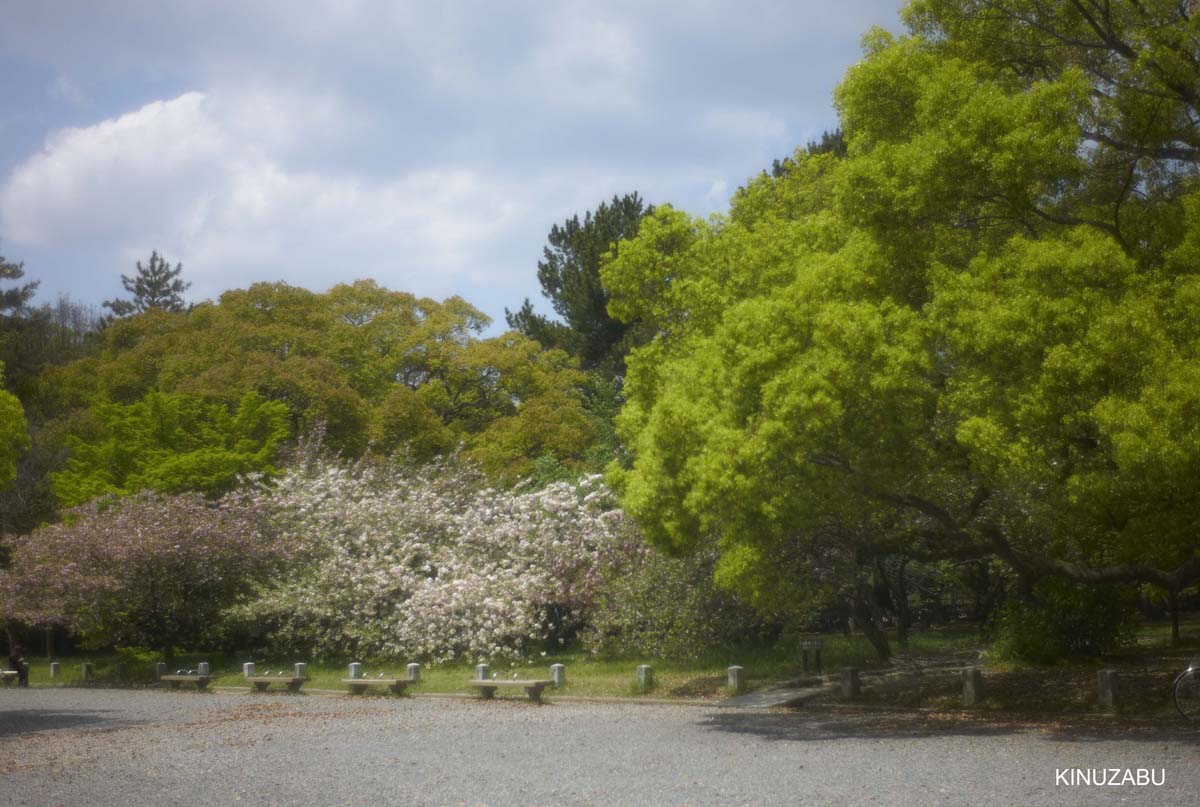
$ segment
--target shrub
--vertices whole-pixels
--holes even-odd
[[[216,639],[221,611],[251,592],[255,584],[281,569],[288,549],[263,534],[250,503],[236,496],[213,504],[198,494],[172,496],[147,492],[118,500],[100,500],[68,511],[64,522],[38,529],[29,536],[13,538],[12,567],[0,573],[0,611],[6,618],[37,625],[62,625],[76,630],[92,645],[119,644],[153,648],[169,655],[177,645],[198,646]]]
[[[1116,586],[1087,586],[1054,579],[1044,579],[1035,586],[1033,599],[1011,598],[1004,607],[999,618],[992,651],[998,658],[1044,664],[1075,656],[1097,656],[1133,641],[1128,592]]]
[[[693,659],[716,647],[752,638],[764,630],[761,622],[736,594],[717,587],[712,578],[717,552],[710,550],[679,558],[666,556],[645,545],[640,545],[602,570],[603,580],[596,590],[587,626],[580,634],[584,648],[603,656],[642,655],[681,660]]]
[[[259,506],[270,516],[277,539],[295,548],[305,562],[288,577],[263,588],[256,600],[235,610],[237,618],[257,625],[275,650],[298,650],[318,656],[415,657],[441,661],[519,656],[560,626],[546,624],[545,614],[586,611],[601,580],[601,570],[640,543],[597,476],[551,484],[539,491],[516,493],[489,488],[476,468],[451,457],[422,466],[366,460],[347,466],[319,457],[300,464],[258,495]]]

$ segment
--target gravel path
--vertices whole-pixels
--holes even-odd
[[[904,715],[768,713],[699,707],[561,703],[538,707],[516,700],[386,699],[155,691],[151,690],[0,689],[0,802],[9,805],[120,807],[159,805],[482,805],[897,805],[1049,805],[1100,804],[1195,805],[1200,803],[1200,735],[1098,723],[1025,729],[998,722]],[[1163,787],[1056,787],[1056,768],[1165,768]]]

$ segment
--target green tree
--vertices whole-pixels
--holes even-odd
[[[123,317],[153,309],[175,312],[182,312],[186,307],[181,295],[192,285],[180,279],[182,264],[178,262],[174,268],[154,250],[146,267],[139,260],[136,265],[137,273],[132,277],[122,274],[121,279],[124,289],[133,295],[132,299],[116,299],[103,302],[103,306],[111,310],[116,317]]]
[[[230,490],[240,477],[251,473],[270,474],[281,442],[289,435],[287,410],[281,403],[264,400],[254,393],[247,393],[233,410],[193,395],[151,393],[132,405],[105,403],[92,408],[89,416],[67,440],[71,455],[63,470],[50,475],[60,503],[68,507],[82,504],[104,495],[128,495],[145,489],[174,494],[193,490],[216,495]]]
[[[625,407],[617,423],[634,457],[628,469],[613,470],[626,506],[657,544],[682,551],[712,541],[721,547],[717,578],[769,604],[834,583],[869,617],[880,558],[1001,560],[1027,595],[1048,576],[1084,584],[1148,582],[1174,592],[1199,580],[1200,426],[1190,413],[1200,408],[1200,320],[1191,314],[1200,293],[1200,203],[1187,144],[1200,144],[1190,93],[1199,69],[1180,52],[1196,24],[1174,3],[1130,4],[1101,17],[1076,2],[930,2],[913,3],[906,13],[913,35],[867,34],[865,59],[850,70],[836,93],[848,154],[801,155],[780,177],[759,177],[736,196],[729,217],[706,223],[662,207],[601,271],[614,316],[653,320],[657,337],[630,357]]]
[[[35,293],[39,282],[35,281],[0,291],[0,317],[9,317],[17,315],[25,310],[29,301]],[[24,276],[23,263],[8,262],[4,257],[0,255],[0,279],[5,281],[18,280]]]
[[[599,270],[602,256],[617,248],[620,241],[635,236],[642,218],[654,210],[635,192],[600,204],[594,212],[586,212],[581,222],[577,215],[552,228],[538,268],[538,278],[544,294],[563,322],[558,322],[535,312],[528,298],[517,312],[505,311],[509,327],[549,347],[562,349],[578,358],[584,371],[601,368],[610,375],[620,375],[623,369],[623,359],[635,340],[635,324],[614,319],[607,311],[608,295],[600,279]]]
[[[510,480],[527,472],[536,458],[551,452],[573,467],[579,464],[592,442],[592,428],[583,410],[582,379],[574,359],[515,334],[482,340],[487,317],[457,296],[440,302],[386,289],[370,281],[356,281],[319,294],[285,284],[260,284],[224,293],[216,303],[202,303],[182,313],[153,309],[108,324],[100,354],[46,372],[46,385],[78,452],[94,441],[115,440],[115,432],[102,439],[95,423],[106,422],[111,407],[142,407],[151,395],[187,396],[234,412],[247,394],[283,405],[292,437],[320,429],[329,448],[354,458],[371,448],[378,452],[406,451],[421,462],[466,444],[498,479]],[[111,482],[102,480],[95,486],[80,485],[80,492],[106,490]],[[112,487],[124,490],[130,486],[114,480]]]
[[[29,440],[25,415],[20,400],[0,387],[0,489],[8,485],[16,475],[17,461],[21,454],[29,445]],[[4,366],[0,363],[0,384],[4,378]]]

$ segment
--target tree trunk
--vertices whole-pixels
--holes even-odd
[[[880,661],[884,663],[890,662],[891,654],[890,647],[886,635],[881,631],[877,620],[861,590],[856,590],[852,600],[852,608],[855,620],[861,629],[865,637],[875,651]]]
[[[906,574],[907,559],[902,559],[898,565],[894,597],[894,603],[896,608],[897,624],[897,640],[902,651],[907,651],[909,646],[909,632],[912,621],[912,615],[909,607]]]
[[[1177,589],[1172,589],[1168,591],[1168,599],[1171,621],[1171,646],[1176,647],[1181,643],[1180,630],[1179,599],[1179,593]]]

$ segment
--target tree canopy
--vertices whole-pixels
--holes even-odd
[[[1109,4],[927,0],[908,6],[909,35],[867,34],[864,60],[849,70],[835,96],[847,144],[846,156],[799,153],[778,177],[760,176],[735,196],[730,214],[710,223],[661,206],[601,269],[615,317],[652,322],[656,337],[631,355],[619,427],[633,453],[631,465],[613,471],[625,505],[658,545],[683,550],[705,541],[721,544],[719,577],[766,600],[775,592],[818,587],[832,567],[853,601],[867,607],[853,573],[889,552],[924,558],[999,558],[1029,587],[1048,575],[1080,582],[1149,582],[1174,591],[1200,580],[1200,339],[1199,200],[1193,151],[1200,143],[1193,88],[1200,85],[1200,66],[1193,60],[1196,24],[1180,3]]]
[[[163,406],[179,407],[182,420],[200,418],[216,430],[181,427],[172,433],[196,443],[167,452],[177,464],[202,447],[228,450],[244,441],[237,429],[247,397],[281,407],[289,437],[319,428],[330,447],[354,458],[371,448],[379,452],[406,451],[422,462],[462,444],[498,478],[511,481],[531,471],[534,460],[549,452],[568,462],[580,460],[592,439],[580,392],[583,379],[570,357],[514,333],[483,340],[479,335],[488,319],[457,296],[440,302],[382,288],[370,280],[339,285],[322,294],[276,282],[227,292],[215,303],[200,303],[184,313],[154,309],[110,323],[100,353],[50,371],[48,377],[72,440],[78,468],[57,477],[59,490],[125,489],[108,475],[124,476],[104,445],[126,458],[132,450],[119,422],[158,441],[155,453],[167,446],[155,430]],[[275,436],[237,459],[206,454],[209,461],[227,470],[209,479],[219,488],[234,470],[269,462],[262,446],[278,444]],[[182,489],[162,480],[148,487],[163,490]],[[138,472],[129,478],[147,482]]]

